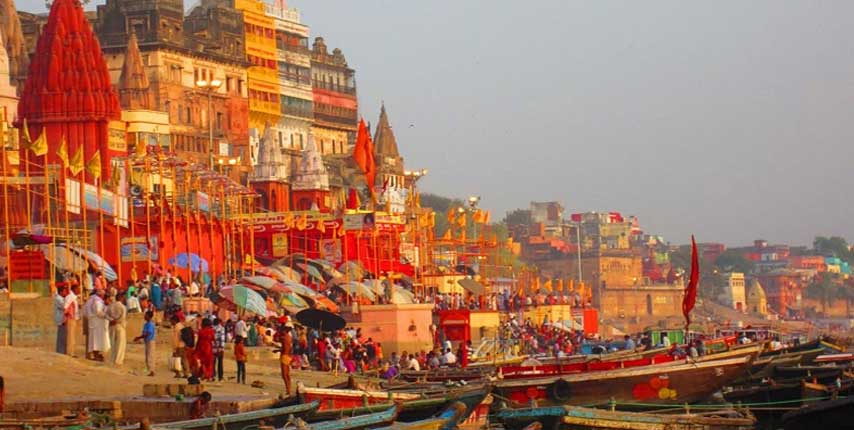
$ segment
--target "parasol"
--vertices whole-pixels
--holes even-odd
[[[343,329],[346,325],[346,321],[340,316],[330,312],[317,309],[306,309],[297,313],[295,317],[299,323],[307,327],[314,328],[320,331],[333,331]]]
[[[299,309],[305,309],[310,307],[308,303],[303,298],[298,295],[294,293],[284,293],[281,294],[278,302],[279,306],[284,307],[290,310],[294,308]]]
[[[315,267],[309,264],[303,263],[299,263],[301,264],[297,264],[297,267],[306,273],[310,277],[316,281],[321,283],[325,283],[325,280],[322,275],[320,271]]]
[[[259,267],[255,269],[256,274],[266,276],[277,280],[281,282],[285,282],[286,280],[293,279],[287,272],[277,267],[267,266],[269,267]]]
[[[56,268],[60,270],[76,273],[84,271],[88,269],[89,265],[88,261],[79,255],[69,251],[69,249],[62,246],[48,245],[40,245],[39,248],[42,252],[47,260],[51,261]],[[51,247],[54,252],[51,253]]]
[[[302,275],[291,267],[285,265],[281,265],[277,263],[270,268],[277,271],[284,275],[285,279],[282,281],[290,280],[298,282],[302,277]]]
[[[361,283],[355,282],[350,282],[342,284],[335,286],[341,289],[347,293],[352,295],[365,297],[372,301],[376,301],[377,297],[375,293],[367,286]]]
[[[356,261],[348,261],[341,264],[338,269],[347,279],[352,280],[356,280],[363,279],[365,275],[365,271],[363,267]]]
[[[309,260],[309,264],[313,265],[321,271],[330,278],[334,278],[343,277],[343,274],[338,271],[333,264],[325,260],[319,259]]]
[[[282,285],[281,283],[272,278],[265,276],[246,276],[241,279],[242,284],[248,283],[262,288],[266,290],[271,290],[278,286]]]
[[[106,280],[111,281],[116,281],[118,277],[115,271],[101,256],[94,252],[89,250],[73,246],[69,247],[69,249],[76,253],[88,262],[93,268],[102,273]]]
[[[219,296],[238,307],[257,315],[267,316],[268,312],[265,299],[257,292],[250,289],[242,285],[224,286],[218,293]]]
[[[405,288],[398,285],[394,285],[392,295],[391,302],[394,304],[411,304],[415,302],[415,298],[411,291],[410,291]]]
[[[186,269],[189,267],[192,272],[208,272],[208,263],[205,259],[194,253],[179,253],[168,260],[169,264],[178,268],[179,269]]]
[[[292,267],[299,263],[304,263],[308,260],[305,255],[300,253],[296,253],[289,255],[278,260],[272,265],[277,266],[281,266]]]

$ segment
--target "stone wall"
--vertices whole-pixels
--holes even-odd
[[[399,305],[379,305],[361,306],[359,314],[346,315],[345,318],[352,321],[351,325],[362,330],[362,334],[365,339],[370,338],[382,344],[384,356],[388,357],[391,352],[406,352],[428,351],[432,348],[433,342],[429,326],[433,323],[432,316],[433,304],[401,304]]]
[[[10,298],[10,294],[1,294],[0,299],[0,344],[19,346],[43,346],[55,344],[56,328],[53,322],[53,299],[49,297],[20,297]]]

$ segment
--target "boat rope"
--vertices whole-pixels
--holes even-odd
[[[822,397],[816,397],[791,400],[787,400],[764,402],[711,404],[672,404],[650,403],[620,402],[609,402],[586,405],[580,405],[583,407],[622,406],[653,408],[672,408],[709,409],[715,409],[739,407],[757,407],[792,404],[828,400],[839,398],[844,398],[844,396],[824,396]]]

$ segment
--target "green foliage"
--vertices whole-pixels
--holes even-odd
[[[829,237],[817,236],[814,241],[813,245],[815,252],[821,255],[837,257],[847,262],[851,263],[854,256],[849,248],[847,242],[844,238],[836,236]]]
[[[719,270],[715,266],[715,265],[705,261],[701,258],[699,264],[700,272],[698,290],[698,294],[701,298],[716,299],[722,293],[724,285],[724,281]],[[690,245],[684,245],[671,252],[669,257],[671,264],[674,269],[682,269],[686,280],[690,276],[691,266],[691,249]]]
[[[829,305],[838,297],[838,287],[829,273],[824,273],[823,275],[818,277],[807,287],[806,292],[807,296],[819,301],[825,309]]]
[[[436,213],[434,233],[437,238],[443,236],[448,229],[447,214],[450,208],[463,206],[463,201],[459,199],[454,199],[427,193],[423,193],[421,196],[421,206],[430,208]]]
[[[516,209],[506,213],[503,223],[509,226],[522,225],[529,225],[531,222],[531,211],[526,209]]]
[[[714,264],[719,272],[739,272],[749,274],[753,271],[755,264],[754,262],[747,259],[741,252],[733,250],[726,250],[715,260]]]

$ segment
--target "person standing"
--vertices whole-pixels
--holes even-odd
[[[89,337],[88,348],[93,360],[104,361],[103,353],[110,350],[110,345],[107,320],[106,315],[106,306],[104,301],[105,291],[99,288],[95,290],[95,293],[90,300],[88,308]]]
[[[226,330],[219,318],[214,318],[214,334],[213,351],[215,362],[217,380],[222,381],[223,380],[224,366],[223,360],[226,341]]]
[[[202,328],[199,330],[196,345],[196,354],[200,367],[198,378],[210,381],[213,380],[214,362],[213,345],[215,333],[210,320],[206,318],[202,320]]]
[[[177,315],[173,315],[171,319],[172,327],[172,335],[173,357],[177,357],[180,358],[181,364],[181,369],[174,368],[175,378],[182,377],[187,378],[189,370],[189,361],[187,360],[185,351],[186,347],[182,337],[182,331],[185,327]]]
[[[153,319],[155,314],[151,311],[147,311],[144,316],[146,322],[143,326],[141,335],[133,339],[136,342],[143,339],[145,348],[145,360],[146,370],[151,377],[155,376],[155,346],[156,328]]]
[[[285,323],[280,326],[276,334],[277,338],[280,343],[280,366],[282,378],[286,389],[286,395],[290,397],[291,391],[291,383],[290,370],[292,359],[293,338],[291,333],[293,326],[289,323]]]
[[[112,346],[111,351],[111,362],[119,366],[123,365],[126,349],[127,338],[126,327],[126,322],[127,310],[125,306],[122,302],[126,296],[122,295],[120,297],[115,289],[111,289],[110,294],[110,300],[111,302],[107,308],[107,317],[109,321],[109,328],[110,342]]]
[[[246,384],[246,368],[247,356],[244,344],[244,339],[238,336],[235,340],[234,352],[237,368],[237,383]]]
[[[67,287],[63,285],[57,288],[57,292],[54,298],[54,318],[57,328],[55,352],[59,354],[67,354],[67,329],[65,307],[66,309],[66,297],[68,293]]]
[[[76,338],[78,323],[80,316],[80,307],[78,301],[78,295],[80,291],[80,287],[79,284],[73,284],[68,294],[65,298],[65,311],[66,337],[66,346],[65,350],[67,355],[75,357],[76,347]]]

